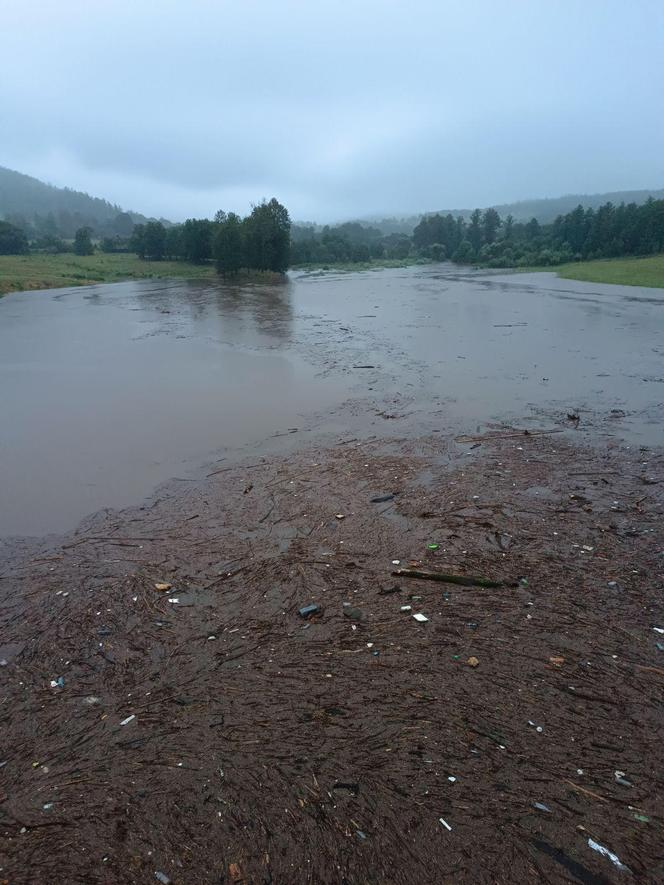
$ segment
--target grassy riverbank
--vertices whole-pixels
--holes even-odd
[[[112,254],[98,253],[91,256],[77,256],[69,253],[55,255],[35,254],[16,256],[0,256],[0,295],[13,291],[44,289],[157,277],[175,277],[191,279],[216,278],[216,272],[213,264],[197,265],[183,262],[142,260],[132,254]]]
[[[607,259],[571,263],[562,265],[542,268],[527,268],[526,272],[537,270],[556,272],[561,278],[592,282],[637,286],[664,288],[664,254],[659,254],[642,258],[629,258]]]

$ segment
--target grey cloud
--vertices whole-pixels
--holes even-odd
[[[25,0],[4,15],[3,73],[0,82],[0,163],[69,186],[83,188],[132,208],[176,218],[213,212],[221,205],[245,212],[249,203],[273,193],[288,203],[294,216],[323,219],[474,205],[568,192],[658,186],[664,182],[664,127],[660,96],[664,61],[664,6],[652,0],[543,3],[535,0],[477,1],[463,5],[439,0],[330,2],[254,0],[244,2],[119,0],[102,8],[77,0]]]

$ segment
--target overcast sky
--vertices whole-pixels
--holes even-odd
[[[77,0],[25,0],[3,4],[0,88],[0,163],[56,184],[81,189],[139,211],[174,219],[211,215],[219,208],[243,212],[263,197],[277,196],[297,219],[325,220],[488,205],[530,197],[664,186],[664,0],[280,0],[112,0],[103,4]]]

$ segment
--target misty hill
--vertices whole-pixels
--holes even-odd
[[[30,176],[0,166],[0,217],[24,228],[42,227],[47,223],[62,235],[71,237],[77,227],[88,226],[100,233],[110,230],[119,215],[134,223],[143,223],[149,219],[136,212],[123,213],[122,208],[107,201],[72,189],[55,187]]]
[[[495,208],[503,219],[511,214],[516,222],[527,222],[534,217],[542,224],[551,223],[560,215],[566,214],[574,209],[580,204],[585,208],[596,208],[610,201],[615,205],[634,203],[640,205],[646,202],[649,197],[658,200],[664,199],[664,189],[647,189],[641,190],[610,192],[598,194],[571,194],[553,198],[539,198],[479,208]],[[362,223],[370,223],[380,229],[384,234],[399,233],[410,235],[423,216],[438,214],[445,215],[449,214],[466,219],[470,218],[473,209],[440,209],[402,218],[366,218]]]

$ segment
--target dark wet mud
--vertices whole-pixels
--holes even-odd
[[[295,883],[662,882],[664,634],[661,452],[573,445],[560,434],[504,435],[494,437],[357,441],[217,467],[201,482],[164,486],[141,507],[99,514],[59,541],[5,543],[0,578],[2,737],[0,780],[0,878],[9,883]],[[506,582],[490,589],[393,576],[408,567]],[[305,619],[298,610],[311,604],[320,609]]]

